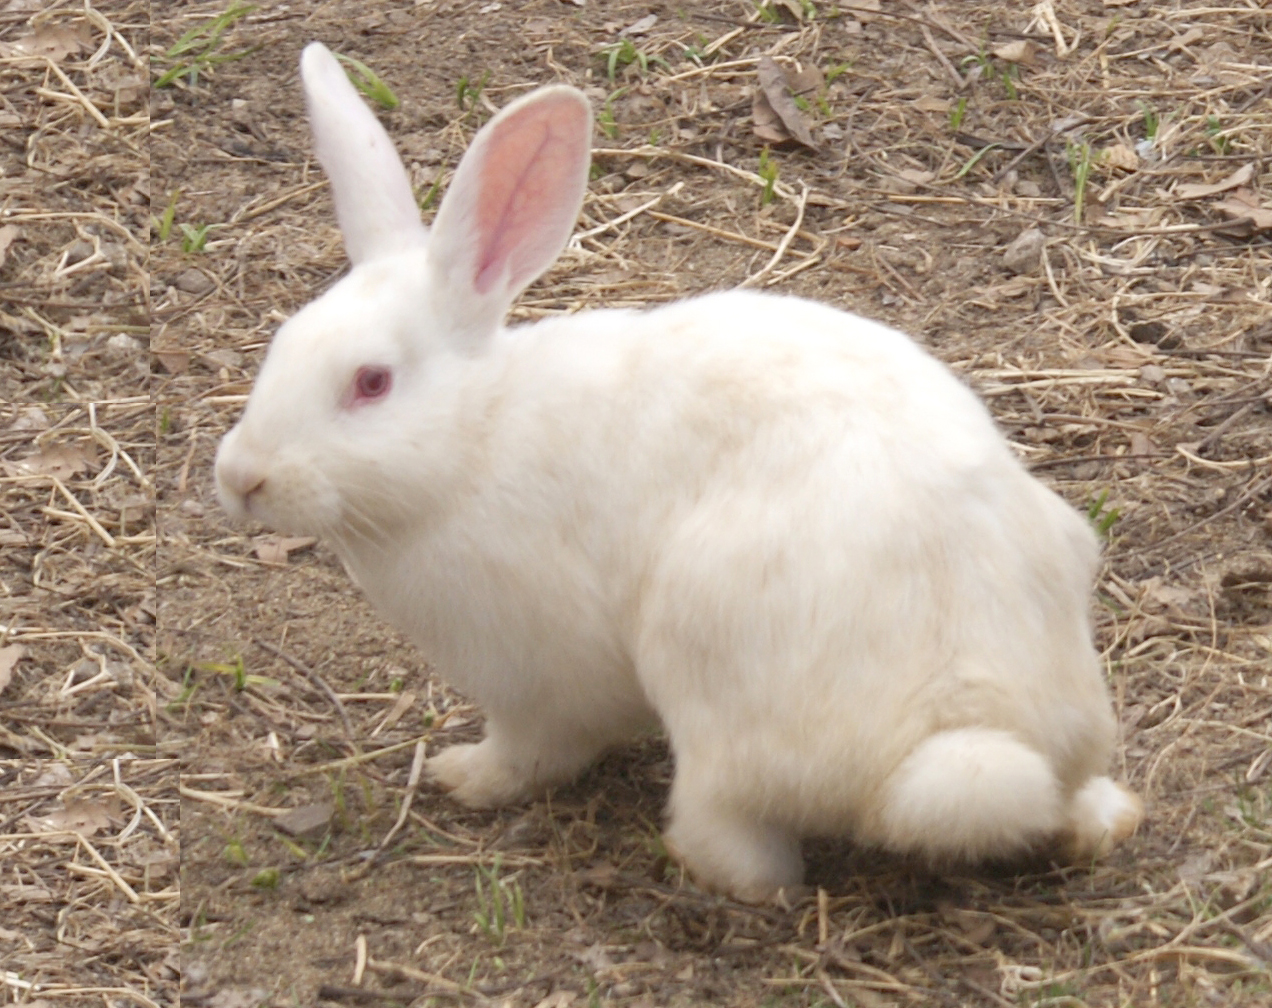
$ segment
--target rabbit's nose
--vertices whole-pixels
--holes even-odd
[[[233,514],[242,514],[250,511],[250,497],[261,490],[266,481],[265,468],[250,457],[236,452],[222,452],[216,463],[216,480],[219,494],[226,509]]]

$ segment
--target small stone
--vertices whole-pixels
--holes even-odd
[[[9,428],[14,431],[45,430],[51,425],[47,415],[40,406],[30,406],[20,410]]]
[[[1003,254],[1004,265],[1012,272],[1018,274],[1030,273],[1036,271],[1039,265],[1043,248],[1045,244],[1045,237],[1039,229],[1029,229],[1022,233],[1008,245]]]
[[[330,802],[321,802],[298,807],[275,817],[273,821],[275,826],[293,836],[308,837],[321,836],[329,826],[334,813],[334,804]]]
[[[190,268],[181,273],[174,281],[174,285],[183,292],[197,295],[206,293],[215,287],[215,283],[203,272],[194,268]]]
[[[1166,326],[1157,320],[1133,324],[1127,329],[1131,338],[1137,342],[1144,343],[1158,344],[1168,331]]]
[[[74,264],[83,261],[93,255],[95,248],[92,243],[83,239],[76,241],[66,250],[67,264]]]
[[[112,336],[106,341],[106,347],[113,357],[130,357],[139,354],[143,349],[140,341],[129,335],[120,333]]]
[[[1162,384],[1166,377],[1165,371],[1161,366],[1154,364],[1143,365],[1139,370],[1139,376],[1141,380],[1147,384],[1154,385]]]

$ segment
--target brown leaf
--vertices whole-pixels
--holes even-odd
[[[28,822],[36,831],[69,831],[85,836],[92,836],[109,828],[117,820],[118,808],[109,800],[95,799],[71,800],[64,808],[56,810],[44,816],[28,818]]]
[[[633,36],[646,35],[654,26],[658,20],[658,16],[653,13],[643,17],[620,32],[620,35]]]
[[[12,243],[21,233],[20,229],[14,225],[6,225],[0,228],[0,267],[4,263],[8,248]]]
[[[1103,150],[1101,160],[1104,165],[1111,168],[1121,169],[1127,171],[1134,171],[1139,167],[1140,161],[1138,153],[1128,145],[1116,142]]]
[[[819,67],[809,62],[802,70],[795,73],[786,72],[787,81],[792,94],[807,99],[815,97],[825,85],[825,76]]]
[[[19,461],[18,470],[31,474],[47,475],[63,481],[88,469],[89,465],[95,461],[95,453],[90,443],[84,442],[50,445],[38,452]]]
[[[280,537],[268,536],[257,540],[255,546],[256,557],[264,562],[286,564],[291,552],[312,546],[318,541],[315,537]]]
[[[28,58],[47,58],[55,62],[60,62],[68,56],[79,53],[84,47],[84,40],[76,30],[64,24],[51,24],[39,29],[33,33],[17,39],[10,43],[0,44],[0,56],[17,59]]]
[[[1226,199],[1215,203],[1214,206],[1223,213],[1237,220],[1248,218],[1253,230],[1265,230],[1272,229],[1272,207],[1264,206],[1253,192],[1244,188],[1238,190]]]
[[[758,78],[761,90],[757,91],[753,105],[753,115],[757,135],[775,142],[790,138],[813,150],[817,149],[806,119],[796,103],[785,73],[779,65],[769,56],[761,56],[758,67]],[[765,101],[787,135],[777,139],[760,132],[762,123],[772,135],[777,133],[771,120],[759,111],[760,102]]]
[[[783,143],[789,140],[790,136],[779,117],[772,107],[762,90],[757,89],[754,94],[752,108],[753,132],[761,139],[770,143]]]
[[[153,351],[153,355],[167,373],[176,375],[183,374],[188,370],[192,355],[187,351],[159,350]]]
[[[19,643],[0,648],[0,693],[6,688],[11,679],[13,670],[17,663],[26,653],[25,647]]]
[[[1186,184],[1178,186],[1174,194],[1177,199],[1195,199],[1219,193],[1245,185],[1254,176],[1254,163],[1247,163],[1219,182],[1212,184]]]
[[[1035,62],[1036,52],[1035,48],[1029,40],[1017,40],[1000,46],[993,51],[993,55],[1008,62],[1026,65],[1031,65]]]

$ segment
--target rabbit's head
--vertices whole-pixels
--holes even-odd
[[[383,533],[390,476],[403,468],[428,472],[410,453],[435,452],[435,464],[445,467],[449,448],[436,440],[453,422],[454,376],[467,362],[486,354],[513,299],[555,260],[568,238],[581,206],[589,165],[592,114],[584,95],[569,86],[544,87],[511,103],[480,130],[460,163],[431,228],[423,227],[408,176],[386,133],[325,46],[312,42],[303,52],[301,70],[316,150],[329,180],[352,271],[286,322],[276,333],[240,421],[221,442],[216,467],[218,493],[232,517],[249,517],[281,530],[330,534],[366,523]]]

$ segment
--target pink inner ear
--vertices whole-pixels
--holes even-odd
[[[568,98],[536,105],[496,126],[490,138],[481,172],[477,222],[479,249],[474,285],[478,293],[486,293],[506,275],[508,286],[517,290],[548,266],[558,251],[577,213],[577,192],[571,181],[578,171],[581,118],[577,101]]]

